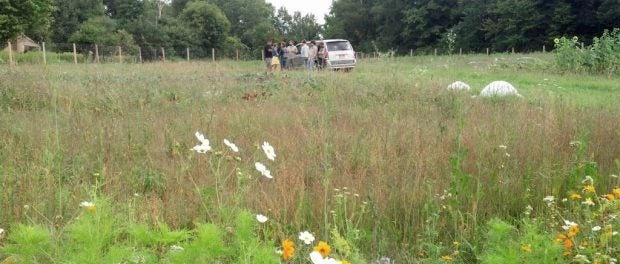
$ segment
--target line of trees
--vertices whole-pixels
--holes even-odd
[[[311,39],[318,38],[322,28],[313,15],[303,15],[298,12],[292,14],[284,8],[276,9],[264,0],[18,0],[0,0],[0,39],[3,43],[24,33],[36,41],[47,41],[48,46],[59,43],[97,44],[101,46],[121,46],[125,50],[133,50],[142,47],[144,59],[156,58],[156,51],[162,48],[177,52],[168,55],[184,55],[186,48],[192,49],[192,56],[209,57],[211,48],[232,52],[236,50],[252,50],[263,45],[267,39]]]
[[[514,48],[518,51],[540,50],[542,46],[553,47],[553,39],[562,36],[577,36],[587,42],[607,29],[620,27],[620,0],[334,0],[325,25],[319,25],[314,15],[291,14],[284,8],[276,9],[264,0],[4,0],[0,0],[0,39],[3,43],[23,33],[37,41],[122,46],[124,50],[131,50],[139,46],[145,51],[154,51],[162,48],[182,54],[189,47],[195,56],[208,56],[211,48],[222,50],[259,50],[266,39],[315,39],[320,37],[349,39],[359,51],[392,50],[399,53],[408,53],[410,49],[419,50],[441,48],[448,51],[461,48],[466,51],[484,51],[487,47],[500,52]],[[147,60],[156,54],[143,54]]]
[[[435,48],[447,49],[451,45],[457,49],[480,51],[489,48],[498,51],[506,51],[514,48],[519,51],[541,50],[542,46],[553,47],[553,39],[562,36],[577,36],[581,39],[591,41],[593,37],[602,34],[603,30],[620,27],[620,0],[335,0],[330,13],[326,18],[325,36],[340,36],[350,39],[359,50],[374,50],[376,45],[380,50],[393,49],[400,53],[407,53],[410,49],[421,50]]]

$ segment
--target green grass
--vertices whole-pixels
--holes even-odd
[[[492,56],[412,57],[362,61],[353,72],[285,72],[266,78],[260,62],[247,62],[73,65],[67,64],[0,67],[0,213],[0,228],[7,229],[7,238],[0,240],[0,257],[47,263],[91,260],[97,257],[118,262],[142,255],[150,263],[179,263],[194,258],[209,263],[253,263],[288,237],[296,242],[298,253],[292,263],[307,263],[309,249],[296,239],[299,232],[309,229],[317,238],[334,244],[334,255],[359,262],[374,261],[385,255],[400,263],[441,263],[444,255],[463,263],[519,260],[521,243],[544,246],[560,231],[561,218],[582,219],[578,209],[552,211],[541,201],[547,194],[562,198],[581,188],[584,175],[592,176],[601,195],[619,184],[611,175],[620,173],[620,77],[560,74],[553,67],[551,54],[497,54]],[[471,98],[493,80],[505,80],[517,87],[523,98]],[[206,155],[192,152],[197,130],[210,139],[215,151]],[[444,88],[457,79],[472,85],[473,93],[450,93]],[[265,226],[236,221],[249,213],[267,215],[270,219]],[[267,160],[259,147],[266,140],[276,147],[276,161]],[[256,160],[265,163],[275,177],[272,181],[263,177],[253,168]],[[99,201],[95,217],[79,207],[81,201]],[[238,155],[227,150],[221,141],[226,137],[242,149]],[[510,250],[492,241],[513,236]],[[182,244],[186,252],[176,257],[169,247]],[[99,218],[97,234],[90,236],[88,227]],[[598,215],[607,215],[618,207],[602,206]],[[211,242],[216,243],[208,253],[196,249]],[[32,243],[44,243],[47,250],[38,253]],[[523,215],[528,204],[534,208],[530,216]],[[556,256],[548,259],[569,261],[571,257]],[[607,247],[606,254],[619,252],[615,247]],[[582,143],[577,148],[570,145],[574,140]],[[19,252],[20,245],[33,250]],[[84,252],[76,247],[87,243]]]

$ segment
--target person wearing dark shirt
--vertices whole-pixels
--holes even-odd
[[[281,65],[281,67],[283,70],[286,66],[286,60],[285,53],[287,52],[285,43],[283,42],[282,42],[278,44],[278,52]]]
[[[273,51],[272,40],[268,40],[266,45],[265,46],[263,51],[264,59],[265,60],[267,73],[271,73],[272,69],[272,65]]]

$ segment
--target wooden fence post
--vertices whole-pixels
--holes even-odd
[[[46,47],[45,42],[42,42],[42,48],[43,56],[43,60],[44,64],[47,64],[46,53]]]
[[[166,62],[165,50],[162,46],[161,48],[162,58],[163,62]]]
[[[190,59],[190,52],[189,48],[186,48],[186,59],[189,63]]]
[[[98,48],[98,44],[95,44],[95,63],[100,63],[99,52]]]
[[[581,42],[581,48],[582,50],[586,47],[585,46],[584,42]]]
[[[488,57],[490,55],[490,51],[489,48],[486,48],[486,53]]]
[[[9,65],[12,66],[14,65],[13,58],[12,49],[12,45],[10,41],[8,41],[8,45],[9,59]]]
[[[459,55],[462,56],[462,48],[460,48],[459,51]]]
[[[546,47],[544,44],[543,47],[542,52],[545,53],[546,51]]]
[[[139,63],[142,63],[143,62],[141,48],[142,47],[138,47],[138,53]]]
[[[413,49],[410,49],[410,56],[413,56]]]
[[[515,54],[515,48],[513,46],[512,50],[512,54]]]
[[[73,52],[74,64],[77,64],[77,58],[76,45],[77,44],[73,43]]]
[[[434,51],[434,56],[437,56],[437,48],[435,48]]]
[[[236,49],[236,59],[238,62],[239,58],[239,51],[240,50]]]
[[[215,50],[216,49],[212,48],[212,61],[215,62]]]
[[[261,52],[261,55],[262,61],[265,61],[265,53],[263,49]]]
[[[120,46],[118,46],[119,58],[119,62],[122,63],[123,63],[122,51],[122,47]]]

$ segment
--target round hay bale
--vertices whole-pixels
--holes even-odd
[[[447,89],[453,91],[467,91],[471,90],[470,86],[467,84],[461,81],[456,81],[448,86]]]
[[[497,96],[517,96],[522,97],[514,86],[509,83],[505,81],[494,81],[488,85],[481,91],[480,96],[486,97]]]

